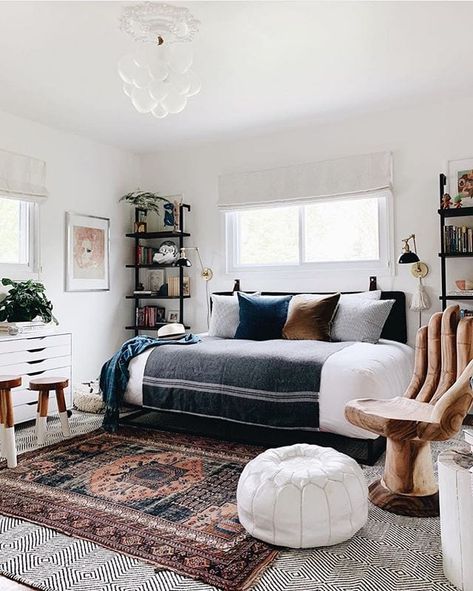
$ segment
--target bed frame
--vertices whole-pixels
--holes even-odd
[[[120,423],[179,432],[191,433],[220,439],[270,447],[288,445],[302,442],[332,447],[352,457],[362,464],[373,465],[385,450],[386,442],[384,436],[373,439],[358,439],[326,432],[318,432],[298,430],[287,430],[258,426],[243,425],[215,418],[209,418],[145,409],[141,409],[120,419]],[[404,292],[394,291],[381,291],[381,300],[394,299],[395,301],[380,337],[403,343],[407,343],[406,300]],[[295,292],[272,292],[262,291],[261,295],[299,295]],[[215,292],[216,295],[232,295],[233,292]],[[345,293],[358,293],[356,292],[341,292]]]

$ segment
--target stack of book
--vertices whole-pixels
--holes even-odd
[[[136,309],[136,316],[135,320],[136,326],[142,327],[146,327],[151,328],[156,326],[165,322],[165,309],[161,307],[155,306],[144,306]]]
[[[32,321],[28,322],[0,322],[0,336],[4,335],[8,335],[12,336],[17,335],[28,335],[40,332],[54,332],[55,328],[54,323],[46,323],[42,321]]]
[[[156,252],[158,252],[157,248],[148,247],[139,245],[136,249],[136,265],[148,265],[153,263],[153,257]]]
[[[444,227],[444,238],[445,252],[448,254],[473,253],[473,229],[465,226],[460,227],[458,226],[449,225]]]
[[[179,276],[175,276],[177,277],[168,277],[167,284],[168,282],[168,296],[172,297],[176,297],[180,296],[180,280]]]

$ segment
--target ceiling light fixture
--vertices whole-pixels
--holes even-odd
[[[120,20],[120,29],[133,38],[139,45],[135,51],[122,57],[118,64],[118,73],[123,82],[123,90],[139,113],[151,113],[160,120],[171,113],[180,113],[186,106],[188,98],[197,94],[201,88],[201,84],[197,76],[191,70],[193,55],[191,43],[198,31],[199,21],[195,19],[187,8],[159,3],[147,2],[125,7]]]

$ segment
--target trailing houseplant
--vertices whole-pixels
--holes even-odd
[[[126,201],[137,208],[153,212],[160,216],[160,211],[159,202],[170,203],[169,200],[155,193],[137,190],[133,192],[128,193],[121,197],[120,201]]]
[[[17,322],[29,322],[40,316],[45,323],[53,321],[58,324],[57,320],[52,313],[53,307],[52,303],[47,298],[45,294],[45,288],[43,284],[39,282],[30,280],[24,281],[14,281],[4,277],[1,282],[3,286],[10,286],[10,289],[3,300],[0,303],[0,321]]]

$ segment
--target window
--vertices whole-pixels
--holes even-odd
[[[34,271],[36,266],[35,256],[36,252],[36,231],[37,205],[26,201],[4,198],[0,197],[0,267],[2,275],[24,271]]]
[[[390,195],[387,191],[379,193],[337,198],[320,199],[295,205],[286,205],[238,210],[226,213],[227,243],[227,270],[257,269],[262,267],[285,268],[296,267],[343,268],[380,270],[389,268],[390,240]]]

